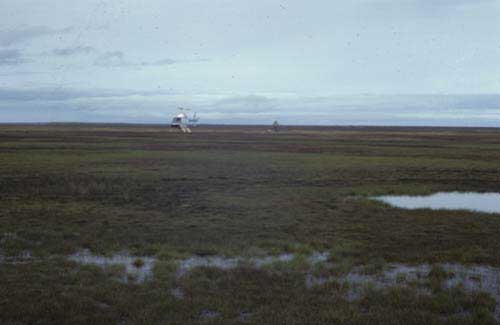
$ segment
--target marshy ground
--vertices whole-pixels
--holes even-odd
[[[333,127],[291,127],[275,134],[262,127],[199,127],[190,135],[171,133],[167,126],[87,125],[4,125],[0,127],[0,323],[123,323],[127,324],[174,323],[307,323],[350,324],[497,323],[499,314],[500,214],[447,210],[404,210],[370,199],[374,196],[396,194],[430,194],[436,192],[500,192],[500,129]]]

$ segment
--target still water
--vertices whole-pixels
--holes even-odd
[[[427,208],[431,209],[460,210],[468,210],[477,212],[494,213],[500,213],[500,193],[484,193],[462,192],[441,192],[426,196],[381,196],[373,198],[399,208],[412,209],[422,209]]]

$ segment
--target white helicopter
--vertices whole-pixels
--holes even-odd
[[[172,119],[171,126],[173,128],[178,128],[184,133],[191,133],[190,125],[191,126],[196,126],[200,118],[196,116],[196,113],[191,117],[190,118],[187,112],[191,109],[187,109],[180,107],[178,108],[181,112]]]

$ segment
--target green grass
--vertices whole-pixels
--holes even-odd
[[[265,134],[262,129],[201,128],[188,137],[158,127],[61,125],[57,126],[0,126],[0,253],[10,258],[27,251],[33,254],[33,262],[0,265],[0,322],[43,323],[115,323],[125,319],[129,323],[156,323],[237,322],[242,312],[253,323],[287,322],[292,323],[438,323],[442,321],[471,323],[491,321],[491,304],[488,299],[455,292],[442,293],[439,285],[443,275],[435,269],[431,277],[436,297],[420,298],[417,292],[375,291],[360,303],[351,303],[342,298],[343,286],[329,283],[309,290],[304,287],[304,272],[309,266],[305,257],[313,251],[330,251],[334,269],[326,270],[320,265],[314,267],[317,274],[344,274],[355,266],[365,266],[367,272],[377,273],[388,262],[417,263],[455,262],[500,265],[500,216],[462,211],[400,210],[370,199],[374,194],[425,194],[437,191],[500,191],[500,131],[493,129],[406,129],[376,128],[294,129],[274,135]],[[107,270],[66,262],[63,257],[84,248],[106,255],[125,250],[134,254],[156,256],[160,262],[155,267],[155,280],[142,284],[125,284],[118,281],[123,270]],[[194,255],[259,256],[284,252],[298,253],[293,261],[261,270],[250,269],[246,266],[230,271],[200,268],[176,284],[172,261]],[[179,284],[186,291],[186,298],[180,301],[167,293]],[[199,319],[204,309],[220,312],[220,318],[208,320]],[[476,297],[480,301],[478,308],[466,307]]]

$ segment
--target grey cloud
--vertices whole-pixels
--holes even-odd
[[[433,0],[432,2],[438,5],[452,6],[469,5],[479,5],[487,3],[493,3],[497,0]]]
[[[81,90],[77,89],[62,89],[59,87],[47,87],[43,88],[25,89],[18,88],[14,89],[4,88],[0,88],[0,100],[11,101],[62,101],[76,99],[104,98],[119,97],[125,98],[131,96],[150,96],[154,95],[165,94],[164,92],[154,91],[113,90],[103,89],[85,89]]]
[[[112,52],[107,52],[97,57],[94,63],[94,64],[98,66],[112,67],[123,66],[127,66],[131,64],[125,61],[123,52],[118,51],[114,51]]]
[[[121,51],[108,51],[98,56],[94,62],[95,66],[108,67],[134,67],[157,66],[162,66],[175,64],[179,63],[202,62],[208,61],[207,59],[185,60],[163,59],[155,61],[146,61],[138,62],[130,61],[126,59],[125,54]]]
[[[217,102],[217,104],[222,105],[234,105],[234,104],[238,105],[243,103],[244,104],[259,104],[268,103],[273,101],[273,99],[266,96],[258,95],[247,95],[245,96],[236,96],[223,99]]]
[[[23,57],[20,51],[16,49],[9,49],[1,50],[0,48],[0,66],[5,65],[17,65],[26,62],[26,61]]]
[[[160,60],[151,62],[143,62],[139,65],[146,66],[154,66],[169,65],[174,64],[179,62],[180,61],[169,59],[162,59],[164,60]]]
[[[0,73],[0,76],[16,76],[33,75],[39,75],[48,74],[51,72],[47,71],[12,71],[10,72]]]
[[[37,120],[46,121],[46,117],[39,115],[46,110],[57,108],[57,112],[52,115],[54,119],[63,120],[95,121],[106,122],[117,121],[137,123],[141,122],[168,123],[171,116],[177,112],[176,107],[186,105],[198,113],[204,123],[215,123],[270,124],[277,119],[283,124],[302,124],[399,125],[500,126],[500,95],[418,95],[384,96],[380,95],[315,97],[283,96],[276,94],[237,96],[222,98],[218,95],[190,96],[188,100],[182,94],[173,94],[119,90],[73,90],[69,89],[53,91],[49,89],[29,90],[20,89],[16,94],[11,90],[0,90],[0,111],[4,108],[14,111],[26,110],[33,112],[28,118],[38,115]],[[4,121],[15,120],[15,113],[11,118],[3,116]],[[234,105],[240,105],[238,110],[230,110]],[[13,100],[3,100],[6,95]],[[29,101],[28,98],[41,100]],[[262,110],[257,109],[261,104]],[[139,94],[145,97],[134,96]]]
[[[440,117],[448,121],[455,119],[479,117],[484,120],[487,115],[492,116],[496,119],[500,118],[500,95],[492,94],[490,95],[372,95],[350,96],[300,97],[295,96],[275,97],[260,96],[254,95],[248,96],[232,97],[216,101],[211,104],[206,105],[206,112],[223,114],[230,118],[242,113],[247,114],[246,119],[253,119],[252,114],[275,116],[291,121],[300,117],[300,119],[307,117],[312,121],[319,121],[324,118],[324,123],[330,124],[342,120],[363,120],[365,124],[375,123],[383,118],[386,124],[401,123],[404,119],[416,121],[422,120],[433,121]],[[487,123],[500,123],[493,120]]]
[[[245,96],[235,96],[219,100],[212,105],[212,110],[215,110],[219,112],[230,113],[228,112],[250,113],[248,112],[255,113],[265,112],[274,108],[279,100],[260,95],[247,95]]]
[[[158,66],[175,64],[186,63],[193,63],[206,62],[210,61],[209,59],[205,59],[201,58],[203,59],[189,59],[181,60],[165,59],[156,61],[148,62],[142,62],[141,65],[146,66]]]
[[[398,13],[400,15],[410,12],[417,17],[428,19],[430,18],[435,19],[441,19],[443,14],[451,12],[465,11],[477,8],[483,9],[498,4],[498,0],[395,0],[369,0],[371,5],[379,8],[379,9],[395,11],[404,10]]]
[[[52,55],[59,56],[66,56],[79,55],[83,55],[92,53],[96,51],[93,47],[87,46],[75,46],[77,47],[57,48],[52,51]]]
[[[46,26],[23,26],[13,29],[0,31],[0,46],[9,46],[14,44],[44,36],[57,34],[66,33],[72,30],[71,28],[56,29],[50,28]]]
[[[399,5],[403,5],[407,4],[416,5],[424,7],[448,7],[471,6],[483,5],[486,4],[491,3],[491,4],[496,2],[496,0],[429,0],[395,0],[397,1],[391,0],[367,0],[372,4],[376,4]]]

